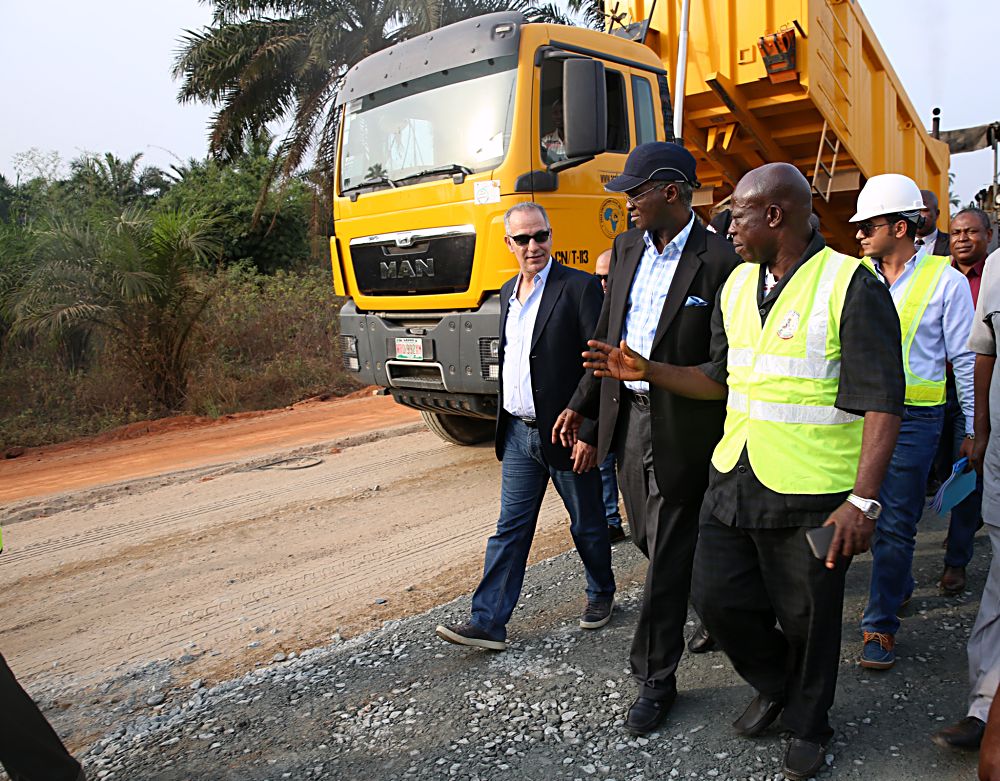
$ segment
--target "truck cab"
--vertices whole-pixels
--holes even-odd
[[[446,439],[470,444],[490,436],[496,414],[500,287],[519,270],[504,242],[503,214],[515,203],[532,200],[544,205],[552,223],[555,261],[590,271],[597,257],[627,225],[624,197],[604,192],[601,185],[620,173],[628,152],[637,144],[662,138],[671,126],[666,74],[655,54],[639,44],[586,29],[526,23],[519,13],[497,13],[455,24],[373,55],[352,69],[340,94],[341,120],[331,251],[336,293],[351,296],[340,313],[343,364],[363,382],[384,387],[399,402],[421,410],[429,426]]]

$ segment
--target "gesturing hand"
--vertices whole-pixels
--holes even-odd
[[[648,367],[648,361],[629,347],[624,340],[620,342],[620,347],[613,347],[608,344],[590,339],[587,343],[591,349],[582,353],[584,360],[583,366],[588,369],[593,369],[596,377],[610,377],[618,380],[629,381],[645,380]]]

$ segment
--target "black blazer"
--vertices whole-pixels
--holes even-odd
[[[566,267],[553,260],[542,295],[533,331],[529,360],[534,407],[544,456],[551,467],[561,470],[572,470],[571,449],[551,444],[551,432],[557,417],[567,406],[584,373],[581,354],[595,329],[602,304],[602,288],[596,276]],[[503,368],[505,356],[505,334],[510,300],[518,280],[516,276],[504,284],[501,290],[499,402],[495,442],[497,458],[502,461],[507,428],[511,415],[503,408]],[[581,429],[579,437],[592,444],[596,444],[596,423],[589,420]]]
[[[650,359],[683,366],[704,364],[710,360],[711,317],[719,289],[740,261],[729,242],[708,231],[695,219],[668,291],[654,339]],[[722,433],[725,410],[725,401],[700,401],[678,396],[652,386],[650,390],[653,459],[658,488],[668,502],[701,500],[707,485],[710,456]],[[617,346],[622,336],[632,284],[645,248],[642,230],[633,229],[619,235],[614,242],[606,297],[594,338]],[[587,371],[569,406],[588,417],[598,417],[598,456],[600,462],[613,447],[624,383],[608,378],[599,380]],[[702,306],[685,305],[690,296],[708,303]]]
[[[938,230],[938,233],[934,245],[931,249],[931,254],[935,255],[946,256],[950,255],[950,235],[942,231]]]

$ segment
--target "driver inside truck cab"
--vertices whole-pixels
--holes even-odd
[[[543,135],[541,140],[542,156],[544,162],[549,164],[566,159],[564,143],[564,117],[562,100],[558,98],[551,104],[551,130]]]

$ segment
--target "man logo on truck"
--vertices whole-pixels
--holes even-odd
[[[419,259],[396,261],[380,261],[380,276],[381,280],[401,278],[434,277],[434,259],[430,257],[424,259]]]

